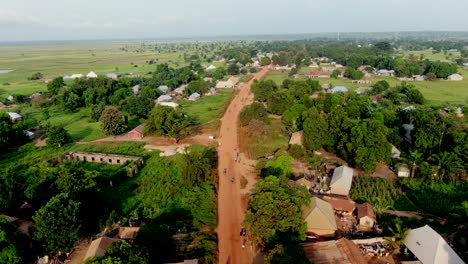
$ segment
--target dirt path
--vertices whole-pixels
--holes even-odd
[[[252,98],[250,91],[250,87],[254,79],[262,79],[268,71],[266,67],[259,72],[247,83],[240,84],[239,92],[231,102],[221,120],[219,139],[218,154],[219,158],[218,162],[219,166],[218,170],[219,176],[218,205],[218,226],[216,230],[218,235],[219,259],[219,264],[235,264],[239,263],[246,264],[253,262],[255,253],[253,249],[249,244],[245,249],[242,249],[243,240],[240,236],[240,231],[245,212],[241,205],[242,201],[240,184],[242,165],[235,161],[239,145],[238,134],[238,120],[239,114],[243,107],[251,102]],[[228,173],[225,175],[223,171],[226,167]],[[229,181],[234,178],[234,182]]]
[[[388,210],[384,210],[384,212],[398,216],[403,217],[408,217],[413,218],[422,219],[423,217],[420,213],[411,211],[404,211],[390,210],[386,209]]]

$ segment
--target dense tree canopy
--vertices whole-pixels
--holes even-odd
[[[101,124],[101,128],[106,135],[117,135],[122,133],[126,131],[127,127],[127,126],[123,117],[121,113],[117,108],[113,107],[106,107],[104,111],[102,113],[100,117],[99,121]]]
[[[47,144],[53,146],[57,146],[61,147],[65,144],[73,142],[72,138],[71,137],[67,131],[62,127],[51,127],[47,133]]]
[[[145,134],[149,135],[153,134],[160,135],[165,135],[179,139],[184,137],[190,134],[190,130],[189,127],[194,123],[186,115],[175,110],[174,108],[165,106],[155,106],[151,111],[148,116],[148,117],[144,131]]]

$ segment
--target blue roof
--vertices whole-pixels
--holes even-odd
[[[333,88],[332,91],[335,92],[348,92],[348,88],[344,86],[337,86]]]

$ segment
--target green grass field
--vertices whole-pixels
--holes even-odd
[[[432,50],[425,50],[421,51],[398,51],[398,53],[397,54],[406,58],[408,58],[412,55],[416,57],[416,58],[420,58],[421,55],[423,55],[423,59],[427,59],[436,61],[445,60],[449,60],[454,61],[455,59],[460,57],[460,51],[448,51],[445,55],[444,51],[438,52],[440,53],[435,53],[434,54]]]
[[[459,73],[466,77],[463,81],[448,81],[444,80],[428,81],[421,81],[409,82],[412,84],[422,92],[430,104],[439,105],[447,103],[468,103],[468,70],[459,68]],[[353,84],[352,80],[344,79],[322,78],[318,78],[320,84],[329,83],[334,86],[343,85],[352,90],[362,86],[370,86],[373,84]],[[288,71],[283,72],[274,70],[269,72],[266,78],[274,81],[279,85],[281,85],[284,79],[288,78]],[[370,79],[373,83],[381,80],[385,80],[389,82],[392,87],[401,83],[401,82],[395,78],[389,77],[374,77]],[[305,68],[304,72],[308,72],[312,68]]]
[[[204,124],[213,120],[219,118],[225,108],[226,104],[230,101],[234,93],[234,89],[220,89],[216,95],[203,97],[199,100],[195,101],[179,100],[177,103],[181,106],[181,110],[185,112],[190,116],[194,117],[199,124]]]

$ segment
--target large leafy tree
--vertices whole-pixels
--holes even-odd
[[[195,80],[189,83],[184,92],[186,96],[187,94],[188,96],[196,92],[202,95],[207,92],[209,87],[209,83],[203,80]]]
[[[130,114],[131,115],[137,116],[139,118],[146,118],[151,110],[154,106],[154,103],[149,99],[145,97],[129,97],[121,103],[122,110]]]
[[[73,163],[71,164],[66,164],[60,169],[58,177],[55,183],[57,184],[58,190],[65,193],[69,193],[72,198],[91,188],[96,185],[95,181],[91,178],[94,176],[88,173],[77,164]]]
[[[38,210],[33,218],[35,225],[34,240],[39,241],[47,253],[53,254],[59,251],[63,252],[70,249],[80,237],[81,227],[81,222],[79,213],[80,207],[80,203],[70,199],[68,193],[63,193],[54,197],[44,206]]]
[[[192,185],[196,185],[205,182],[212,182],[213,178],[213,170],[212,172],[213,164],[216,159],[216,154],[212,149],[202,148],[192,148],[189,150],[187,150],[183,157],[184,162],[182,168],[182,175],[184,179],[188,184]]]
[[[269,176],[258,183],[252,195],[249,203],[248,210],[244,223],[248,228],[252,234],[251,238],[262,248],[266,250],[274,248],[277,244],[281,244],[286,233],[288,237],[288,243],[292,241],[298,242],[302,240],[306,231],[306,225],[302,218],[302,212],[301,207],[310,203],[309,195],[305,187],[290,187],[288,184],[288,179],[284,177],[279,178],[274,176]]]
[[[63,86],[65,86],[65,82],[64,82],[62,77],[56,77],[58,78],[55,78],[50,82],[47,84],[48,91],[53,95],[56,95]]]
[[[11,146],[16,137],[17,131],[16,126],[11,120],[7,113],[1,112],[0,113],[0,153],[6,150],[8,146]]]
[[[63,145],[74,141],[72,139],[71,137],[66,130],[62,127],[53,127],[51,128],[50,128],[47,134],[48,139],[47,140],[47,144],[53,146],[57,146],[61,147]]]
[[[303,127],[304,128],[303,133],[303,143],[307,150],[317,150],[321,148],[325,144],[326,140],[327,128],[327,123],[324,117],[322,117],[314,107],[308,111],[307,116],[304,122]]]
[[[112,107],[106,107],[104,111],[103,111],[99,120],[101,124],[101,128],[106,135],[117,135],[122,133],[126,131],[127,127],[127,126],[120,111],[116,108],[111,106]]]
[[[154,134],[159,135],[165,135],[179,139],[189,135],[190,131],[189,126],[193,124],[189,117],[181,113],[176,111],[174,108],[165,106],[155,106],[148,115],[148,119],[145,126],[144,133],[148,135]]]
[[[247,106],[241,111],[240,116],[240,122],[242,126],[244,126],[248,125],[250,121],[254,119],[257,120],[262,121],[266,121],[268,116],[268,114],[267,110],[264,105],[260,103],[255,102],[248,106]]]
[[[256,81],[256,79],[252,85],[252,91],[254,92],[255,100],[263,102],[268,101],[268,100],[273,92],[278,90],[279,88],[277,84],[272,80],[266,80]]]
[[[292,105],[296,102],[293,96],[291,96],[290,92],[286,90],[281,90],[273,93],[270,97],[268,101],[268,109],[270,113],[281,115]]]

